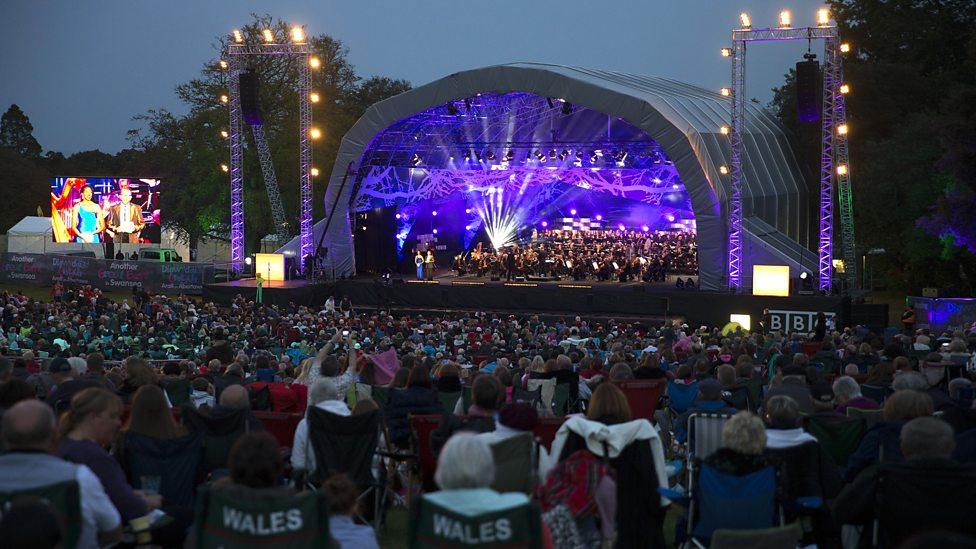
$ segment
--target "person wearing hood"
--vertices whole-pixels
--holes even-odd
[[[309,400],[315,407],[340,416],[351,416],[351,410],[342,399],[334,380],[324,378],[316,381],[309,390]],[[309,427],[307,417],[300,420],[296,428],[291,456],[291,463],[294,469],[312,472],[315,470],[315,456],[309,440]]]

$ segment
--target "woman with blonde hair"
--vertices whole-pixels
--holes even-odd
[[[58,453],[63,459],[89,467],[99,479],[111,501],[125,522],[145,515],[149,510],[160,507],[162,501],[161,496],[144,494],[133,490],[126,480],[125,474],[117,461],[104,449],[115,440],[121,426],[122,403],[118,396],[103,388],[88,388],[77,393],[71,400],[71,408],[61,416],[59,426],[61,441]]]

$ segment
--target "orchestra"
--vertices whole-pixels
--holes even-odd
[[[477,277],[491,276],[511,280],[517,277],[560,277],[580,281],[587,280],[629,282],[635,281],[662,282],[670,275],[696,275],[698,271],[696,242],[694,233],[682,231],[582,231],[551,230],[538,233],[529,241],[504,247],[498,250],[487,249],[480,241],[470,252],[455,257],[452,266],[457,276],[473,275]]]

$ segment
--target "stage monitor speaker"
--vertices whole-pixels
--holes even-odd
[[[813,55],[807,54],[804,61],[796,63],[796,83],[797,114],[800,122],[816,122],[820,120],[821,110],[821,95],[822,91],[820,65]]]
[[[240,73],[239,79],[240,101],[242,115],[245,122],[249,125],[263,125],[263,120],[259,98],[259,78],[256,72],[252,70],[247,70]]]

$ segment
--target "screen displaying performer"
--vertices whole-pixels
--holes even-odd
[[[160,242],[159,179],[89,177],[56,177],[51,182],[51,202],[53,237],[55,242],[147,244]]]

